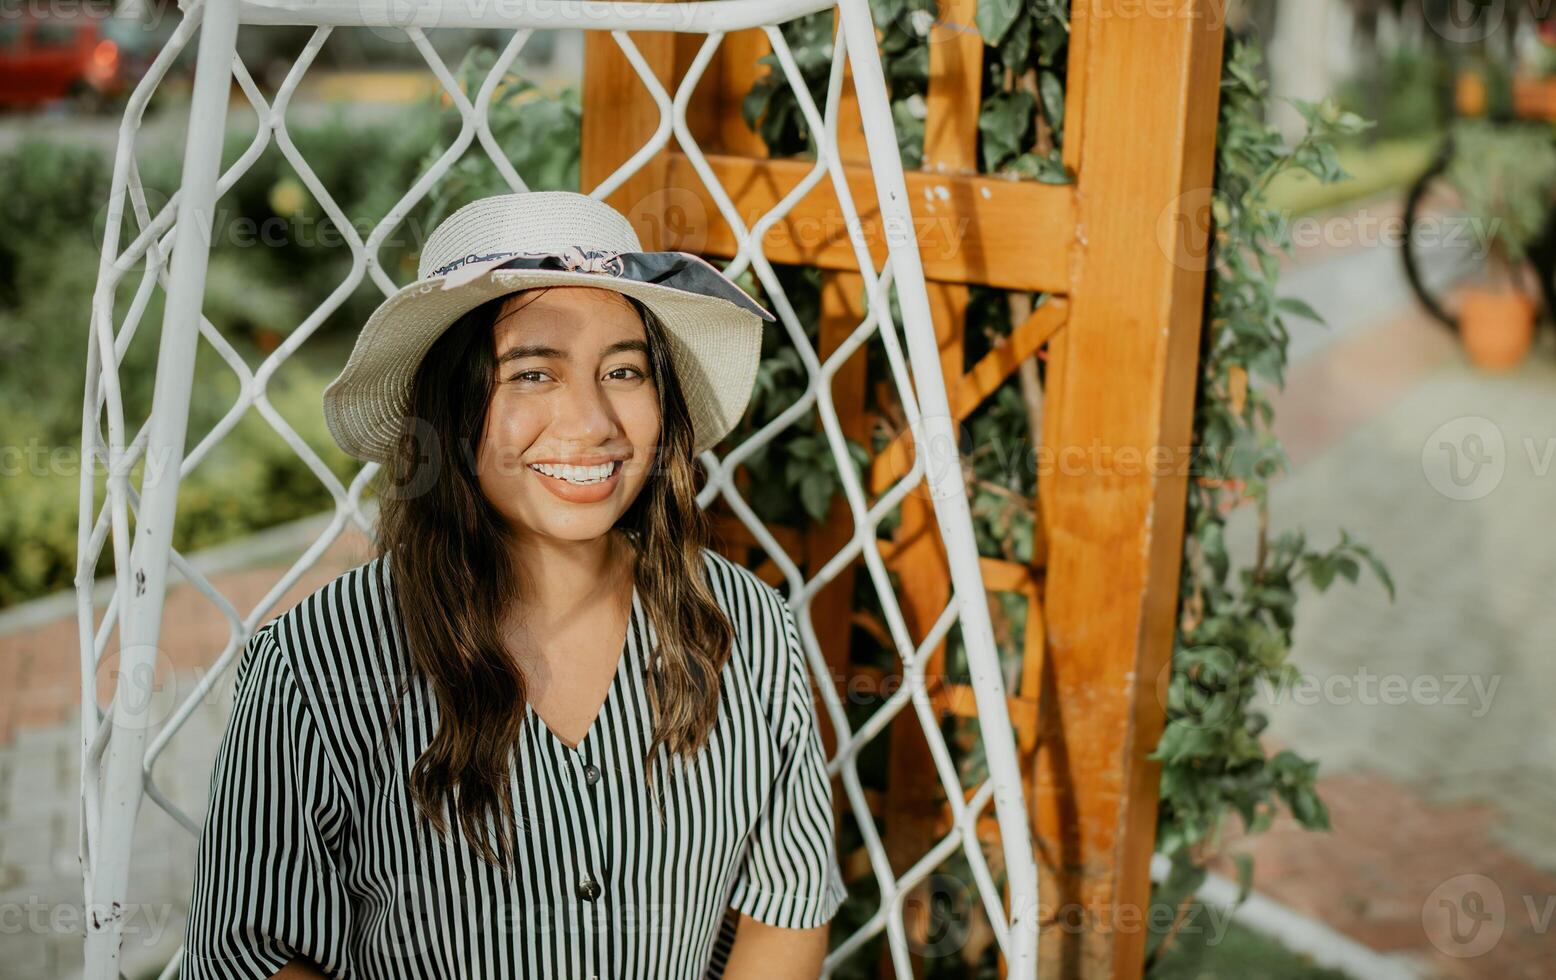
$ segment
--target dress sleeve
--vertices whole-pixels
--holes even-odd
[[[809,683],[810,673],[792,609],[782,595],[775,593],[782,624],[779,638],[785,648],[780,660],[787,675],[781,719],[779,761],[770,798],[751,833],[748,849],[731,895],[730,907],[766,924],[790,928],[810,928],[830,921],[846,894],[835,852],[835,824],[832,792]]]
[[[346,960],[350,930],[350,905],[338,873],[337,852],[349,811],[310,708],[269,626],[252,636],[236,668],[233,712],[217,751],[211,779],[210,803],[198,845],[182,972],[183,980],[268,978],[299,954],[305,955],[332,977],[348,975]]]

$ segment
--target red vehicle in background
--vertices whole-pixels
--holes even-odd
[[[97,111],[112,104],[128,92],[155,56],[159,32],[136,20],[88,16],[56,17],[26,16],[0,19],[0,108],[33,108],[69,99],[87,110]]]

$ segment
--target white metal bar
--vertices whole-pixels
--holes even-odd
[[[701,0],[685,3],[659,2],[620,2],[616,0],[441,0],[437,3],[407,5],[393,0],[240,0],[240,21],[246,25],[341,26],[401,29],[468,28],[513,28],[660,31],[680,33],[706,33],[735,31],[785,21],[831,8],[831,0]]]
[[[238,21],[236,0],[206,0],[197,53],[196,75],[187,133],[171,281],[163,324],[138,518],[133,549],[118,577],[124,603],[120,623],[120,663],[99,813],[98,852],[93,855],[93,894],[86,918],[85,973],[86,980],[118,980],[123,925],[127,910],[128,874],[136,819],[142,794],[142,756],[151,715],[151,699],[184,443],[218,179]],[[109,483],[115,509],[125,507],[126,476],[119,487]],[[105,374],[117,372],[117,361],[105,366]]]
[[[100,460],[112,474],[114,464],[101,436],[99,421],[105,400],[110,404],[110,445],[117,446],[123,439],[122,407],[117,384],[117,368],[123,353],[113,334],[112,292],[121,274],[111,256],[116,252],[134,161],[134,138],[152,93],[199,24],[200,14],[195,11],[181,21],[129,96],[119,130],[98,275],[89,327],[82,419],[82,470],[78,496],[78,547],[74,578],[81,676],[80,751],[81,808],[79,814],[78,857],[82,868],[84,901],[88,907],[93,900],[96,841],[99,819],[98,752],[103,722],[96,695],[96,670],[100,657],[94,626],[92,587],[102,540],[114,515],[119,517],[116,555],[128,568],[128,553],[118,546],[128,538],[124,506],[109,506],[94,520],[97,464]],[[112,603],[104,626],[115,617]]]
[[[529,191],[528,187],[501,149],[489,126],[489,111],[492,98],[499,83],[533,33],[533,29],[519,29],[514,32],[508,43],[499,55],[475,98],[477,139],[507,184],[514,192]]]
[[[134,165],[133,135],[152,89],[200,21],[201,10],[196,9],[181,23],[131,97],[121,124],[98,279],[94,292],[88,342],[88,359],[83,411],[83,465],[78,522],[78,553],[76,577],[81,664],[82,824],[78,843],[83,871],[84,896],[87,907],[93,903],[99,815],[99,759],[113,721],[100,710],[96,698],[96,672],[107,636],[117,620],[119,600],[129,592],[128,475],[150,432],[144,428],[126,449],[124,442],[125,426],[117,370],[135,327],[153,263],[148,263],[148,278],[131,309],[126,327],[117,338],[113,331],[113,295],[124,270],[109,258],[117,246],[126,191],[140,212],[144,202]],[[105,613],[100,634],[93,628],[91,581],[110,523],[113,531],[116,589]],[[107,473],[107,501],[89,533],[86,526],[95,504],[95,466],[101,460]],[[97,425],[102,410],[107,409],[109,433],[106,446]]]
[[[840,29],[844,32],[890,258],[893,267],[921,414],[913,433],[915,454],[924,454],[936,517],[943,533],[952,582],[960,603],[962,630],[1001,833],[1011,900],[1009,976],[1036,977],[1038,928],[1037,871],[1000,665],[975,543],[957,444],[957,434],[941,369],[930,308],[895,130],[888,112],[889,101],[868,0],[838,0]]]

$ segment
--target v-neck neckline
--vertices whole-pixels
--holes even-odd
[[[526,715],[535,722],[539,730],[557,746],[570,754],[581,755],[586,744],[590,743],[601,723],[602,718],[614,698],[619,700],[618,689],[624,681],[635,644],[634,639],[639,617],[639,599],[637,587],[634,580],[626,630],[618,654],[616,666],[605,694],[584,734],[575,745],[571,745],[554,732],[548,723],[536,711],[532,701],[526,700]]]

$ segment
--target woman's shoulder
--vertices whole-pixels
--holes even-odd
[[[717,601],[732,619],[738,616],[744,622],[766,621],[768,625],[780,623],[787,601],[781,592],[758,576],[755,572],[711,548],[702,548],[702,554]]]
[[[363,710],[364,703],[381,704],[389,700],[408,664],[402,653],[400,625],[393,600],[390,570],[386,556],[380,555],[335,576],[260,629],[269,630],[289,665],[304,696],[322,713],[353,715],[359,722],[377,712]]]
[[[716,599],[728,617],[736,635],[735,651],[737,658],[751,670],[761,687],[781,689],[794,669],[803,669],[803,656],[798,648],[798,635],[792,611],[783,593],[759,577],[754,571],[714,550],[704,548],[703,555],[709,574],[709,581]]]
[[[386,555],[380,555],[338,574],[266,625],[274,632],[279,643],[291,652],[303,654],[319,654],[342,651],[346,646],[379,645],[397,625],[391,595],[390,571]]]

